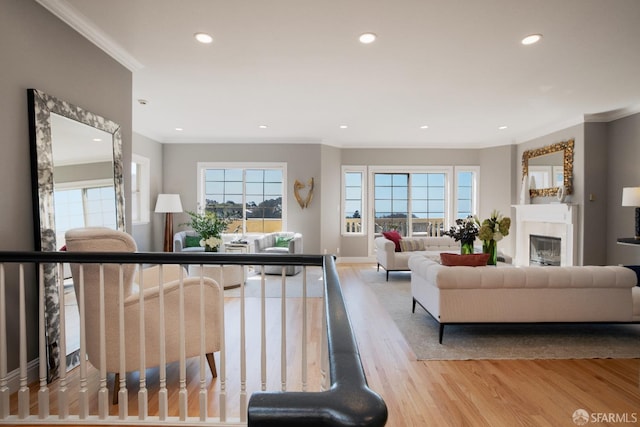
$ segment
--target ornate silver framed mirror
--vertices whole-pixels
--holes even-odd
[[[64,243],[64,232],[70,228],[90,226],[105,226],[125,231],[122,139],[120,125],[105,118],[35,89],[28,89],[28,96],[35,250],[48,251],[58,251]],[[45,300],[47,313],[47,343],[49,347],[49,379],[57,378],[60,361],[58,329],[59,323],[58,272],[54,265],[44,265]]]

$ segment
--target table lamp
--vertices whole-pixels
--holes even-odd
[[[155,208],[155,213],[165,213],[166,215],[165,222],[164,241],[163,252],[173,252],[173,213],[181,213],[183,211],[179,194],[159,194],[157,200]]]
[[[635,239],[640,240],[640,187],[623,187],[622,202],[622,206],[635,207]]]

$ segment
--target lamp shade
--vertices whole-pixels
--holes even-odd
[[[640,207],[640,187],[623,187],[622,202],[622,206]]]
[[[159,194],[157,200],[155,208],[155,213],[178,213],[183,212],[182,206],[179,194]]]

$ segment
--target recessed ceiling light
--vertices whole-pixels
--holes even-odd
[[[194,38],[199,42],[205,44],[209,44],[213,42],[213,37],[210,35],[206,33],[200,32],[194,34]]]
[[[175,130],[178,131],[183,131],[184,129],[180,127],[176,127]]]
[[[420,129],[428,129],[429,126],[427,125],[424,125],[420,126]]]
[[[498,130],[499,128],[499,130],[503,130],[507,129],[507,126],[502,125],[504,126],[499,126]]]
[[[359,41],[364,44],[369,44],[375,41],[377,37],[378,36],[374,33],[364,33],[359,36]]]
[[[541,40],[542,36],[541,34],[531,34],[533,35],[529,35],[522,39],[521,43],[524,45],[530,45],[536,43]]]
[[[92,141],[95,142],[100,142],[103,140],[100,138],[93,138]]]
[[[269,127],[266,125],[259,125],[258,127],[261,129],[266,129]]]
[[[348,125],[340,125],[339,128],[342,129],[347,129],[348,127]]]

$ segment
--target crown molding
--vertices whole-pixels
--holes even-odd
[[[584,114],[584,122],[608,122],[620,119],[640,112],[640,105],[634,105],[634,106],[617,109],[600,113],[588,114]]]
[[[90,41],[132,72],[139,71],[145,66],[136,59],[127,51],[99,28],[93,22],[64,0],[36,0],[39,4]]]
[[[233,137],[226,138],[222,137],[172,137],[159,140],[160,143],[175,144],[185,143],[200,144],[322,144],[322,140],[311,138],[288,138],[266,137],[256,138],[249,137],[245,138]]]

